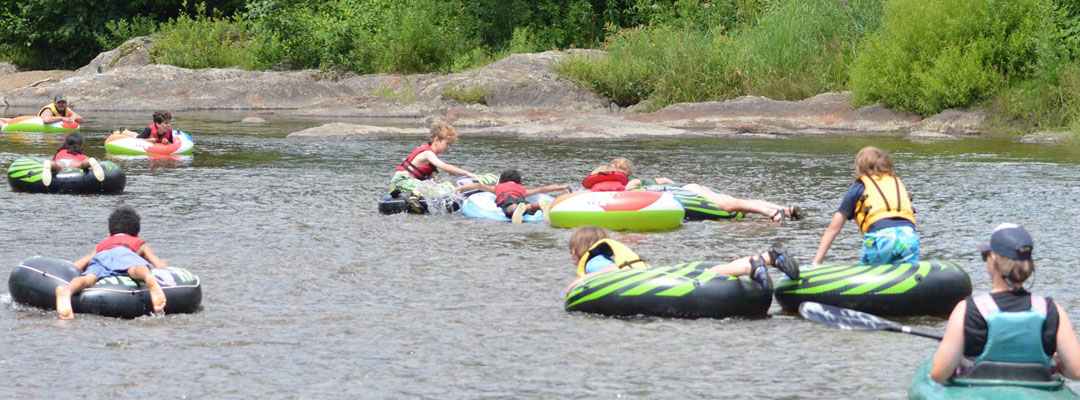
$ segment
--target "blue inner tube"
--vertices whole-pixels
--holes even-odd
[[[767,315],[772,299],[772,287],[763,287],[746,276],[732,277],[717,275],[707,268],[724,263],[697,261],[657,267],[634,269],[625,269],[597,275],[581,283],[570,291],[565,298],[565,311],[578,311],[613,316],[649,315],[662,317],[693,318],[758,317]]]
[[[663,191],[672,193],[683,205],[685,210],[684,220],[741,220],[745,215],[741,211],[731,212],[723,210],[719,206],[703,197],[681,187],[673,185],[648,185],[642,189],[652,191]]]
[[[487,219],[508,222],[512,220],[504,215],[505,214],[501,208],[495,203],[496,197],[494,193],[484,191],[480,191],[466,197],[464,202],[461,207],[462,212],[466,217]],[[533,214],[526,214],[522,217],[524,222],[544,222],[543,211],[538,210]],[[544,194],[536,194],[525,198],[528,203],[535,203],[545,199],[552,201],[554,197]]]
[[[67,260],[47,257],[32,257],[24,260],[14,268],[9,278],[9,290],[12,298],[15,302],[49,310],[55,310],[55,287],[65,284],[82,273]],[[151,314],[152,306],[148,288],[141,282],[137,282],[125,276],[103,278],[93,286],[74,295],[72,299],[73,310],[77,313],[88,313],[111,317],[132,318]],[[151,268],[166,296],[165,313],[193,313],[199,310],[202,296],[201,280],[194,274],[182,267]]]
[[[866,265],[823,265],[803,268],[800,273],[800,279],[793,281],[784,276],[776,284],[776,299],[785,311],[796,312],[802,302],[811,301],[878,315],[895,316],[926,315],[948,315],[958,302],[972,293],[972,285],[968,274],[954,263],[946,261],[923,261],[914,265],[909,263],[872,266]]]
[[[46,187],[41,180],[41,175],[43,171],[43,160],[29,157],[23,157],[14,161],[9,167],[7,175],[9,184],[13,191],[19,192],[42,193],[87,194],[118,194],[123,192],[126,184],[126,177],[119,165],[107,160],[99,161],[104,173],[104,180],[99,182],[89,170],[85,171],[77,168],[67,168],[54,173],[50,186]]]

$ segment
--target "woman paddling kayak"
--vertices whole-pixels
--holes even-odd
[[[993,288],[989,294],[969,297],[957,304],[948,321],[944,337],[933,359],[929,377],[941,384],[954,377],[960,379],[983,364],[1003,363],[1020,364],[1054,370],[1071,379],[1080,379],[1080,345],[1070,320],[1065,310],[1048,298],[1033,294],[1024,289],[1023,284],[1035,272],[1032,258],[1033,240],[1026,230],[1016,224],[1000,224],[993,232],[989,241],[978,246],[986,263],[986,268],[993,281]],[[959,368],[963,357],[971,360],[973,364]],[[1056,352],[1061,362],[1052,366],[1052,358]]]

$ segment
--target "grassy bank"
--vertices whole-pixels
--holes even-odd
[[[643,110],[654,110],[673,103],[730,99],[742,95],[760,95],[776,99],[799,100],[825,91],[852,90],[858,105],[878,103],[928,116],[953,107],[987,109],[989,116],[988,129],[1007,134],[1037,130],[1070,130],[1080,133],[1080,69],[1076,52],[1080,50],[1080,2],[1043,0],[960,0],[952,2],[928,2],[916,0],[774,1],[754,18],[723,29],[703,29],[667,24],[653,24],[617,32],[602,43],[607,55],[599,58],[571,58],[557,65],[557,72],[624,106],[636,105]]]

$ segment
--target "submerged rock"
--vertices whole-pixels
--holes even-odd
[[[958,140],[958,138],[951,135],[938,132],[930,131],[914,131],[907,136],[907,139],[914,141],[931,141],[954,140]]]
[[[1022,136],[1014,140],[1014,142],[1021,143],[1053,144],[1067,143],[1073,140],[1072,134],[1068,132],[1041,131]]]
[[[387,135],[426,135],[430,130],[423,128],[404,128],[386,127],[335,122],[291,133],[286,137],[293,138],[330,138],[361,137]]]
[[[921,119],[917,114],[895,111],[878,105],[859,108],[852,108],[850,92],[821,94],[801,101],[779,101],[757,96],[744,96],[728,102],[682,103],[669,106],[655,112],[629,115],[625,119],[687,129],[730,129],[752,132],[800,134],[851,133],[857,132],[874,133],[892,133],[909,128]],[[760,127],[747,131],[748,126]]]
[[[264,119],[259,117],[255,117],[254,116],[250,117],[247,117],[243,118],[240,122],[241,124],[250,125],[254,125],[265,124],[268,122]]]

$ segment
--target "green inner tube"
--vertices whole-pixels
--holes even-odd
[[[803,268],[797,281],[782,276],[776,286],[776,298],[785,311],[796,312],[800,303],[810,301],[851,309],[878,315],[898,316],[917,315],[947,315],[959,301],[971,294],[972,286],[968,274],[954,263],[946,261],[923,261],[916,264],[858,265],[823,265]]]
[[[745,276],[733,277],[717,275],[707,268],[723,263],[696,261],[667,266],[633,269],[625,269],[597,275],[579,284],[568,293],[565,300],[565,310],[617,316],[647,315],[652,316],[686,318],[723,318],[735,316],[754,317],[766,315],[772,299],[772,286],[764,287]]]

